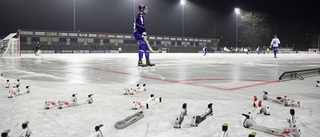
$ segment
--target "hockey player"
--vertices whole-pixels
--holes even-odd
[[[266,52],[266,49],[264,45],[263,47],[262,51],[263,49],[263,54],[267,53]]]
[[[208,48],[205,46],[203,49],[203,56],[205,56],[207,52],[209,52]]]
[[[227,53],[227,49],[228,48],[224,47],[224,53]]]
[[[120,46],[118,49],[118,50],[120,54],[122,50]]]
[[[41,46],[39,42],[36,42],[36,44],[34,48],[34,52],[36,56],[39,56],[40,54],[40,50]]]
[[[260,52],[260,47],[258,46],[256,50],[259,56]]]
[[[248,56],[248,48],[246,46],[244,49],[244,51]]]
[[[273,46],[274,54],[274,58],[277,58],[276,55],[278,51],[278,46],[280,43],[280,41],[277,37],[277,35],[274,35],[274,38],[272,40],[270,45],[272,45],[269,47]]]
[[[155,64],[151,64],[149,58],[150,51],[148,47],[144,41],[144,38],[147,38],[147,34],[145,26],[144,17],[144,15],[146,15],[148,11],[147,7],[145,5],[141,4],[138,6],[139,12],[134,21],[134,25],[133,30],[134,36],[137,41],[138,43],[139,41],[139,57],[138,66],[143,66],[141,67],[148,66],[155,66]],[[147,64],[144,64],[142,63],[143,53],[145,53],[146,63]]]

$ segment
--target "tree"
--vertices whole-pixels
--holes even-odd
[[[241,16],[240,21],[241,25],[240,23],[239,29],[241,42],[242,46],[246,47],[257,48],[258,46],[262,47],[263,46],[269,46],[270,42],[270,41],[272,37],[269,37],[271,31],[269,26],[266,20],[267,16],[264,14],[257,12],[245,12],[243,16]]]

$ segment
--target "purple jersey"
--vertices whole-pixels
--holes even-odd
[[[144,21],[144,17],[140,12],[136,17],[134,21],[133,32],[133,33],[137,33],[142,34],[144,32],[146,32],[146,30]]]

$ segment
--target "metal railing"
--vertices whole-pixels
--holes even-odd
[[[320,75],[320,68],[317,68],[313,69],[307,69],[303,70],[289,71],[283,72],[281,76],[280,76],[278,81],[281,82],[285,81],[298,79],[300,80],[304,80],[304,78],[309,77],[316,76]]]

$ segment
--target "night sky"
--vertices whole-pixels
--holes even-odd
[[[236,16],[234,12],[234,8],[239,8],[243,11],[257,11],[268,15],[268,21],[272,26],[273,33],[285,34],[284,30],[280,28],[300,23],[306,24],[304,29],[305,33],[310,33],[312,26],[320,27],[320,9],[318,5],[318,0],[299,1],[287,0],[207,0],[187,0],[184,10],[184,37],[191,37],[219,38],[224,37],[225,40],[229,40],[231,44],[234,43],[235,36]],[[90,32],[128,33],[132,34],[133,20],[138,11],[137,8],[140,3],[145,4],[148,8],[148,13],[145,17],[145,20],[148,34],[155,35],[182,36],[182,7],[179,0],[76,0],[76,29],[81,31]],[[4,37],[10,33],[15,32],[19,29],[59,30],[64,31],[73,31],[73,0],[1,0],[0,5],[0,38]]]

